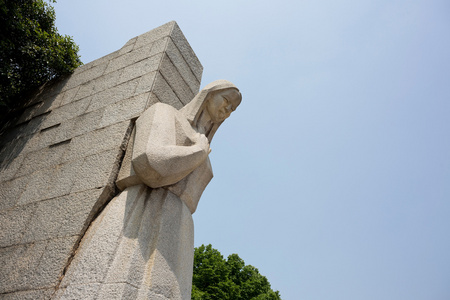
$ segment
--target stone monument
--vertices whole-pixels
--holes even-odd
[[[42,87],[27,103],[22,114],[0,137],[0,265],[0,299],[190,299],[193,255],[193,226],[191,213],[195,212],[201,194],[212,177],[212,172],[208,157],[211,139],[219,126],[241,102],[241,96],[237,88],[228,81],[220,80],[208,85],[194,97],[199,88],[202,70],[201,65],[175,22],[171,22],[131,40],[120,50],[79,68],[72,75]]]

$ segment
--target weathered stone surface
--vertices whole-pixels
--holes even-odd
[[[128,138],[135,120],[150,106],[161,101],[171,104],[180,109],[183,105],[176,93],[186,102],[199,89],[198,70],[189,70],[197,59],[185,56],[194,54],[174,21],[132,39],[121,49],[78,68],[73,74],[47,84],[33,94],[27,104],[23,114],[0,137],[0,266],[0,299],[40,299],[57,298],[64,294],[64,299],[88,299],[94,295],[105,299],[132,298],[137,295],[159,299],[167,299],[153,291],[144,292],[137,289],[139,278],[144,278],[142,272],[120,274],[109,271],[105,278],[110,282],[100,287],[99,282],[77,285],[63,286],[53,295],[74,250],[90,223],[103,207],[114,195],[114,183]],[[143,254],[139,251],[134,252],[129,266],[133,269],[144,260],[134,259]],[[119,270],[127,269],[119,260],[113,264]],[[123,245],[124,254],[133,242]],[[171,87],[178,82],[184,87]],[[173,33],[181,40],[176,42]],[[116,282],[121,278],[125,278],[124,282]]]
[[[189,87],[183,79],[178,71],[174,66],[172,62],[167,55],[164,56],[161,63],[161,67],[160,71],[163,76],[172,89],[184,105],[191,101],[194,96],[192,92]]]
[[[156,71],[147,74],[141,77],[134,93],[136,95],[143,94],[141,93],[146,93],[152,91],[154,82],[156,77],[157,72]]]
[[[40,129],[44,129],[52,126],[58,124],[67,120],[83,114],[87,108],[90,102],[91,98],[84,98],[84,99],[76,101],[66,105],[60,107],[52,111],[43,122]]]
[[[156,55],[140,61],[134,64],[124,68],[119,80],[119,83],[122,83],[144,75],[150,72],[156,71],[158,68],[161,60],[162,54],[156,54]]]
[[[185,82],[189,87],[192,93],[198,93],[198,86],[200,82],[195,76],[195,75],[189,66],[179,50],[172,40],[170,40],[167,46],[167,50],[166,52],[171,61],[178,71]]]
[[[41,289],[37,290],[32,290],[16,292],[5,294],[0,295],[1,300],[45,300],[50,299],[52,294],[54,293],[54,289]]]
[[[107,107],[104,112],[100,123],[100,127],[111,125],[125,120],[129,120],[138,117],[147,106],[147,104],[149,97],[149,93],[144,93],[118,102],[113,105]]]
[[[154,84],[153,92],[158,99],[163,103],[165,103],[179,109],[183,107],[183,104],[166,81],[164,77],[159,73],[157,73],[156,76]]]
[[[90,68],[87,68],[87,64],[84,69],[80,69],[81,73],[76,71],[74,73],[67,82],[64,86],[62,90],[67,90],[83,84],[93,80],[96,78],[100,77],[104,72],[109,62],[110,61],[105,61],[105,62]]]
[[[241,95],[233,84],[223,79],[207,85],[188,105],[179,110],[165,103],[156,103],[139,116],[127,147],[126,153],[119,173],[118,184],[123,191],[112,199],[91,225],[82,239],[78,250],[61,284],[62,289],[58,295],[59,299],[72,298],[75,291],[80,298],[90,298],[95,292],[95,299],[106,299],[128,297],[143,299],[153,295],[159,295],[166,299],[190,299],[193,263],[193,225],[192,216],[202,193],[212,177],[212,171],[208,156],[210,151],[209,144],[217,128],[237,107],[241,101]],[[98,170],[106,163],[101,162],[97,167],[92,165],[103,159],[93,155],[85,160],[85,165]],[[100,282],[99,288],[94,291],[89,288]],[[103,177],[101,173],[94,178]]]
[[[120,153],[120,149],[116,148],[111,150],[105,151],[85,158],[83,163],[75,177],[73,186],[70,192],[73,193],[87,190],[97,188],[103,187],[111,181],[112,171],[114,169],[118,169],[118,157]]]
[[[7,160],[5,160],[0,163],[0,171],[1,169],[0,178],[0,182],[9,180],[13,178],[17,172],[21,165],[24,158],[23,154],[16,157],[12,157],[13,161]]]
[[[5,247],[17,244],[21,242],[23,236],[27,230],[27,226],[36,209],[36,205],[27,205],[25,206],[21,206],[15,207],[11,209],[2,211],[0,213],[0,247]]]
[[[18,200],[20,196],[23,191],[23,188],[27,183],[29,179],[27,176],[16,178],[12,180],[6,181],[0,183],[0,211],[8,209],[14,206]]]
[[[137,78],[118,85],[112,88],[99,93],[94,95],[92,100],[86,112],[91,112],[103,107],[113,104],[119,101],[133,96],[137,86],[141,78]]]
[[[64,266],[73,249],[73,246],[78,237],[67,237],[28,244],[23,244],[10,247],[0,248],[0,263],[2,267],[2,272],[0,272],[0,293],[28,290],[35,290],[41,288],[48,288],[55,285],[64,268]]]
[[[17,176],[21,176],[32,173],[37,170],[45,169],[59,164],[62,162],[62,158],[64,153],[70,145],[66,143],[56,146],[52,147],[48,147],[26,154],[21,166],[17,173]]]
[[[174,24],[177,24],[173,21],[170,22],[165,24],[148,32],[138,36],[136,42],[133,49],[137,49],[146,45],[153,43],[153,42],[162,38],[170,35],[173,29]]]
[[[37,241],[46,240],[50,238],[73,236],[80,234],[85,226],[85,222],[92,210],[92,206],[100,196],[103,190],[95,189],[76,193],[39,202],[33,205],[31,216],[27,229],[22,239],[22,243],[29,243]]]
[[[121,75],[122,70],[118,70],[107,74],[100,77],[95,80],[90,81],[80,86],[80,87],[72,101],[79,100],[97,93],[112,87],[115,86]]]
[[[163,52],[166,47],[169,38],[165,37],[153,42],[152,44],[146,47],[142,47],[138,48],[134,51],[128,52],[111,60],[105,72],[105,74],[121,69],[153,56],[156,54]]]
[[[178,25],[175,22],[173,29],[171,37],[173,42],[174,42],[179,50],[182,54],[184,58],[199,82],[200,82],[202,77],[203,67],[192,49],[187,41]]]
[[[130,126],[130,121],[122,121],[124,122],[117,123],[110,126],[91,131],[85,134],[73,138],[68,146],[68,149],[62,159],[66,162],[77,160],[77,161],[81,160],[85,157],[108,150],[118,148],[120,145],[119,141],[123,140]],[[101,139],[103,143],[98,143]]]

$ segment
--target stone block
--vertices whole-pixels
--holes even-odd
[[[167,44],[169,38],[163,38],[145,46],[126,53],[111,60],[105,72],[105,74],[124,68],[131,65],[148,58],[163,51]]]
[[[42,86],[37,89],[35,93],[31,98],[27,105],[31,105],[36,104],[40,102],[47,102],[52,103],[56,106],[59,105],[60,95],[64,86],[67,82],[70,76],[71,75],[64,75],[60,77],[50,81],[46,83]],[[58,97],[58,100],[55,98]]]
[[[6,181],[11,179],[15,177],[15,175],[19,169],[25,156],[23,155],[18,155],[17,157],[13,157],[12,160],[5,160],[0,163],[0,182]]]
[[[151,93],[150,94],[149,98],[147,102],[146,109],[155,104],[161,102],[155,94]]]
[[[118,54],[121,55],[122,55],[129,52],[133,50],[134,46],[134,44],[130,44],[132,45],[126,45],[122,47],[122,48],[118,50]]]
[[[26,290],[47,289],[55,285],[59,279],[76,242],[79,237],[69,237],[65,238],[57,239],[29,244],[13,246],[12,247],[0,248],[0,264],[2,267],[2,272],[0,272],[0,293],[6,293],[15,291]]]
[[[68,143],[62,144],[54,147],[47,147],[40,150],[28,153],[22,163],[22,164],[17,173],[16,176],[21,176],[34,173],[34,171],[48,168],[52,166],[55,166],[61,163],[64,152],[68,149],[69,145]]]
[[[128,81],[146,74],[157,70],[159,66],[162,57],[161,53],[155,55],[124,68],[118,83],[122,83]]]
[[[46,300],[50,299],[52,294],[54,293],[54,289],[41,289],[37,290],[32,290],[15,292],[6,294],[2,294],[1,297],[2,300]]]
[[[57,94],[49,96],[48,97],[48,98],[41,101],[37,102],[25,109],[25,111],[24,111],[19,119],[16,124],[20,124],[24,122],[28,121],[37,116],[41,115],[54,109],[60,106],[63,98],[63,93],[59,93],[61,94]]]
[[[103,115],[105,109],[104,107],[95,111],[86,113],[77,117],[72,119],[73,125],[73,129],[71,133],[71,137],[75,137],[86,133],[91,132],[99,128],[100,123],[102,115]]]
[[[35,172],[32,176],[28,176],[30,179],[25,187],[23,192],[21,193],[20,197],[17,202],[18,205],[24,205],[46,199],[46,195],[48,191],[52,186],[53,181],[55,177],[56,170],[53,166],[52,168],[39,170]]]
[[[156,71],[147,74],[141,77],[137,86],[134,94],[137,95],[144,93],[150,92],[152,90],[154,81],[155,81],[156,76],[157,72]]]
[[[36,208],[30,220],[26,231],[22,239],[22,243],[28,243],[55,238],[79,235],[83,232],[87,221],[93,207],[103,191],[95,189],[79,193],[72,194],[40,202],[35,204]]]
[[[29,282],[32,276],[33,271],[39,263],[39,259],[42,255],[46,247],[47,242],[43,242],[41,243],[20,245],[2,248],[0,248],[0,265],[2,266],[2,270],[0,273],[0,294],[21,290],[25,290],[30,288]]]
[[[105,208],[100,217],[96,218],[92,223],[82,239],[77,252],[84,255],[78,255],[72,262],[60,286],[65,288],[70,282],[70,285],[76,285],[103,282],[108,275],[110,265],[119,246],[118,242],[122,239],[126,239],[121,232],[123,229],[123,218],[129,215],[133,208],[131,205],[127,205],[127,201],[116,201],[112,200]],[[123,278],[128,275],[115,268],[112,272],[123,274]],[[144,207],[144,202],[139,204]],[[96,243],[91,242],[95,238]],[[132,259],[128,257],[127,261]],[[134,190],[139,191],[139,189]]]
[[[166,81],[164,77],[159,73],[157,73],[152,91],[161,102],[164,103],[168,104],[178,109],[182,108],[183,106],[182,102],[179,99],[172,89]]]
[[[136,42],[138,37],[135,37],[127,41],[125,45],[121,48],[124,48],[132,46],[134,47],[134,46]]]
[[[19,198],[21,194],[24,190],[27,183],[30,178],[26,176],[22,177],[16,178],[15,179],[3,182],[0,183],[0,211],[4,210],[9,209],[15,205]]]
[[[98,65],[91,67],[87,65],[83,68],[82,66],[79,70],[80,71],[75,71],[69,78],[63,88],[62,91],[68,90],[81,85],[101,76],[104,72],[109,62],[108,58],[107,60]]]
[[[72,161],[79,161],[88,156],[120,147],[122,142],[126,136],[130,125],[130,121],[126,121],[118,123],[75,137],[72,139],[68,150],[65,154],[63,159],[65,162]],[[97,143],[100,139],[103,143]]]
[[[88,97],[71,103],[60,107],[54,110],[49,114],[47,116],[41,126],[41,130],[63,122],[70,119],[83,114],[86,110],[90,102],[91,98],[92,97]]]
[[[164,54],[160,67],[160,72],[182,103],[185,104],[189,103],[193,99],[194,95],[187,84],[182,77],[168,56]]]
[[[151,48],[151,54],[153,55],[159,53],[165,52],[167,48],[168,43],[170,39],[170,37],[164,37],[153,42]]]
[[[103,187],[109,184],[113,184],[115,177],[114,170],[118,170],[118,163],[119,165],[118,157],[121,151],[119,148],[106,151],[90,156],[85,159],[80,171],[75,178],[75,182],[70,193],[78,192]]]
[[[25,275],[27,281],[26,284],[27,289],[48,288],[56,285],[67,263],[70,256],[74,249],[74,246],[79,238],[78,236],[72,236],[44,241],[45,245],[45,249],[41,254],[36,265],[33,265],[30,273]]]
[[[191,92],[195,94],[199,92],[200,83],[177,47],[171,39],[167,46],[166,54],[170,59],[176,67],[181,76],[190,88]]]
[[[98,109],[115,103],[119,101],[130,97],[134,95],[137,86],[141,78],[137,78],[132,80],[131,80],[101,92],[94,95],[90,104],[88,108],[87,107],[87,112],[94,111]]]
[[[28,122],[19,124],[6,130],[1,136],[1,140],[0,145],[5,145],[10,142],[15,141],[20,138],[31,135],[37,131],[38,131],[43,120],[42,116],[38,116],[38,117],[32,119]],[[3,148],[2,151],[3,153]]]
[[[36,209],[36,205],[32,204],[33,205],[28,205],[15,207],[11,209],[2,211],[0,213],[0,247],[5,247],[14,245],[20,243],[24,234],[27,230],[27,226],[30,220]]]
[[[146,108],[149,97],[149,93],[144,93],[118,102],[113,105],[106,107],[102,119],[100,123],[100,127],[106,126],[134,118],[137,118]]]
[[[34,152],[50,146],[67,140],[71,138],[73,130],[74,124],[73,119],[67,121],[53,125],[42,130],[38,133],[32,136],[30,140],[27,143],[22,153],[29,155],[30,152]]]
[[[53,179],[51,185],[47,191],[43,193],[45,199],[49,199],[54,197],[58,197],[63,195],[67,195],[71,190],[74,181],[77,177],[81,177],[80,170],[83,164],[83,160],[76,160],[67,163],[55,166],[55,169],[53,173]]]
[[[66,105],[74,101],[75,96],[77,93],[80,87],[81,86],[77,86],[73,88],[65,91],[63,93],[63,97],[61,101],[61,106]]]
[[[120,49],[109,54],[90,62],[80,67],[75,70],[74,74],[77,74],[92,68],[98,66],[106,64],[106,66],[109,62],[109,61],[122,54],[121,52],[120,54]]]
[[[134,49],[137,49],[153,42],[166,36],[169,36],[172,31],[173,27],[175,23],[176,22],[172,21],[141,35],[137,37],[136,44],[135,42]]]
[[[79,90],[74,98],[74,101],[84,98],[97,93],[108,89],[115,86],[123,70],[118,70],[113,72],[112,72],[90,81],[80,86]]]
[[[179,50],[182,54],[190,68],[200,83],[202,77],[203,67],[200,62],[178,25],[175,23],[171,34],[171,38],[176,45]]]

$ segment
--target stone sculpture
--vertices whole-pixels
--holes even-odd
[[[213,176],[208,156],[210,149],[210,143],[217,129],[221,124],[241,102],[241,94],[233,84],[225,80],[219,80],[208,85],[196,95],[192,101],[180,110],[168,105],[160,103],[155,104],[145,111],[137,120],[118,176],[117,185],[122,192],[109,203],[91,225],[86,233],[74,258],[67,271],[56,296],[60,299],[190,299],[192,279],[193,257],[193,226],[192,215],[195,211],[202,192]]]

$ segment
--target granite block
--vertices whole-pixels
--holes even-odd
[[[163,59],[160,66],[160,71],[162,75],[180,100],[184,104],[188,103],[193,99],[194,95],[187,84],[182,77],[168,56],[164,55]]]

